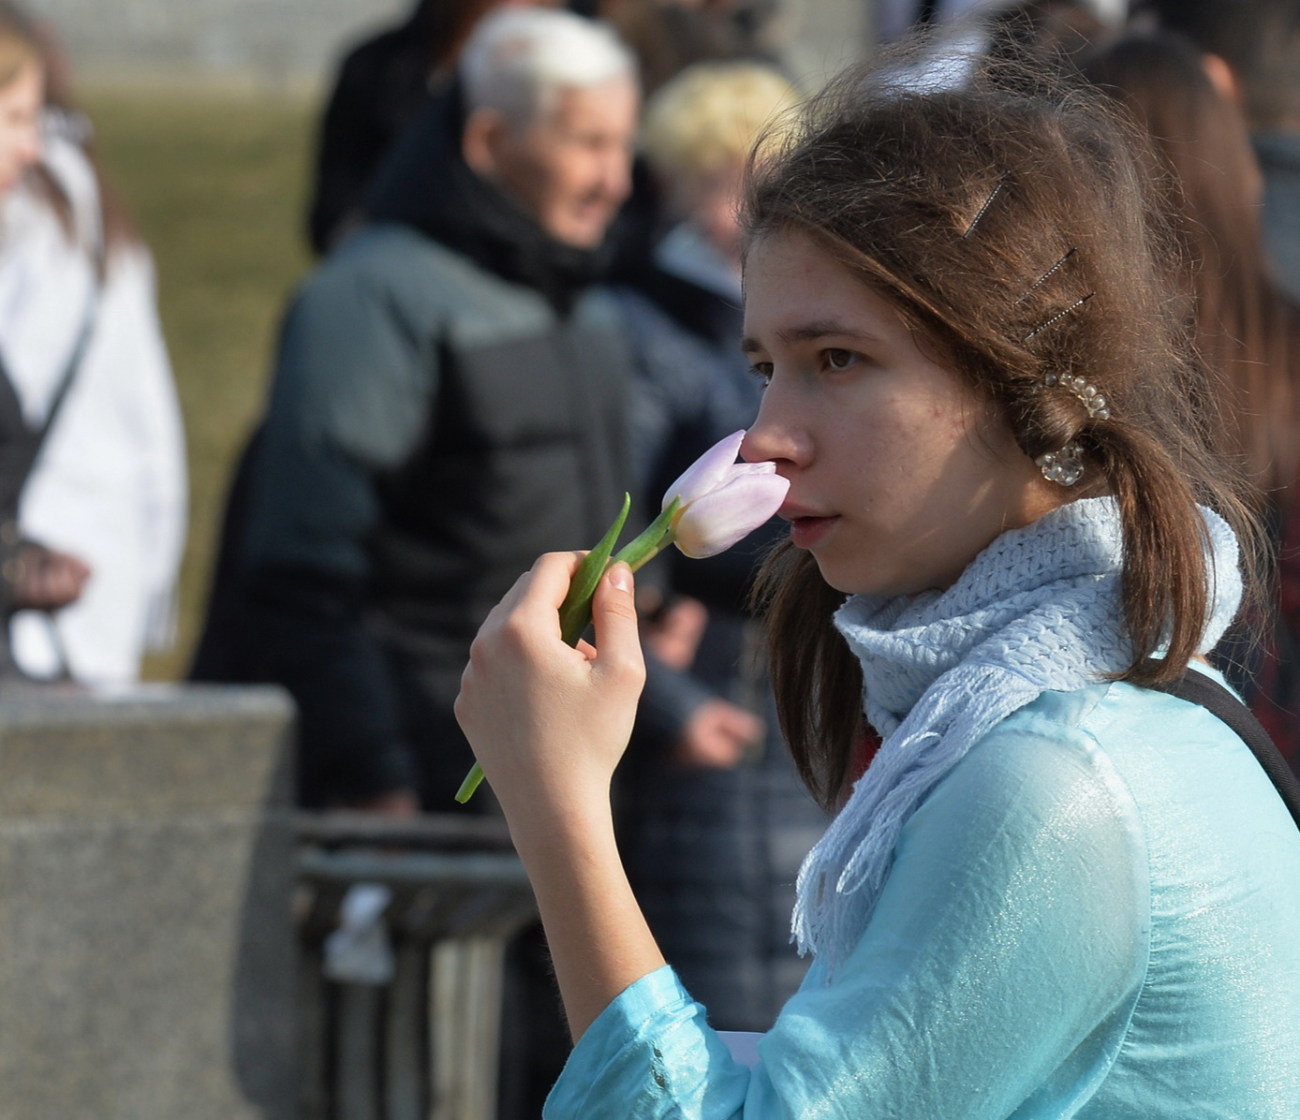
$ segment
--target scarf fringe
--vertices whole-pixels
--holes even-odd
[[[884,742],[846,804],[804,862],[797,879],[793,934],[802,955],[825,946],[837,946],[843,953],[831,952],[832,962],[857,942],[887,877],[898,836],[917,806],[970,749],[1002,720],[1037,697],[1039,690],[997,666],[982,666],[955,689],[933,688]],[[954,727],[973,696],[984,690],[999,697],[999,703],[980,712],[979,718]]]

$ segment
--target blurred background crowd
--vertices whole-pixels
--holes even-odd
[[[471,758],[450,711],[470,639],[485,613],[538,551],[594,544],[629,491],[638,521],[653,515],[666,486],[705,449],[753,419],[760,387],[741,355],[740,205],[745,164],[781,142],[782,119],[827,77],[794,51],[806,6],[770,0],[424,0],[346,43],[310,93],[285,80],[236,89],[78,73],[87,30],[50,17],[56,5],[0,3],[0,585],[7,622],[0,689],[125,688],[138,681],[276,682],[297,703],[300,804],[402,815],[446,811]],[[1169,286],[1219,383],[1218,430],[1254,479],[1276,549],[1277,588],[1218,657],[1293,763],[1300,762],[1300,487],[1300,5],[1291,0],[863,0],[838,6],[861,37],[817,55],[826,66],[868,55],[922,24],[933,37],[915,82],[961,82],[964,68],[1028,54],[1061,80],[1100,83],[1150,136],[1149,158],[1186,266]],[[709,562],[665,556],[639,579],[650,674],[618,801],[629,872],[665,954],[725,1029],[762,1030],[802,976],[786,934],[796,868],[824,824],[783,751],[745,600],[757,554],[782,531],[779,523]],[[501,1115],[530,1116],[564,1052],[537,934],[521,937],[512,967],[516,1050]],[[488,791],[465,811],[492,812]]]

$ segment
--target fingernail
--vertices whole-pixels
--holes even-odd
[[[611,586],[620,591],[628,592],[632,590],[633,583],[631,570],[626,564],[620,563],[613,566],[610,570],[608,577]]]

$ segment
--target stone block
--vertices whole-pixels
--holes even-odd
[[[279,689],[148,685],[113,697],[46,691],[0,696],[0,1086],[0,1120],[287,1120],[294,1116],[298,1086],[296,1041],[297,953],[292,911],[295,868],[290,751],[292,707]]]

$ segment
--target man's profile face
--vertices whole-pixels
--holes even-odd
[[[522,205],[555,240],[584,249],[598,246],[630,190],[630,169],[639,101],[636,85],[630,78],[620,78],[595,86],[558,89],[546,110],[528,124],[504,126],[494,147],[493,179]]]

